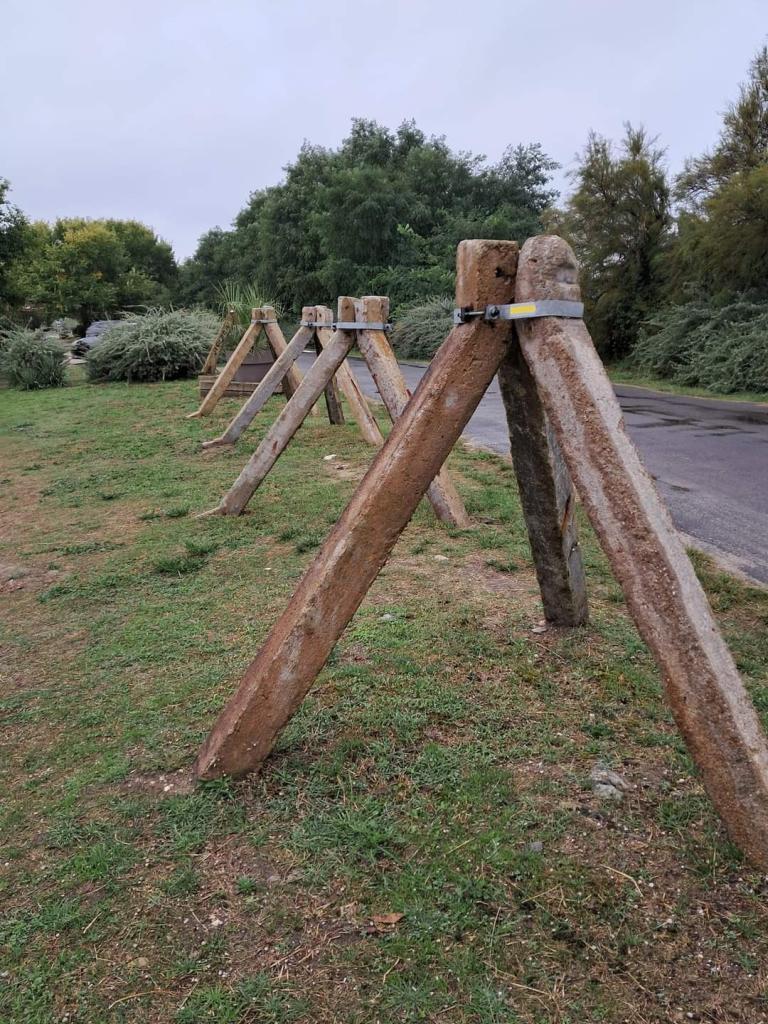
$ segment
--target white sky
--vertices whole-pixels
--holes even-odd
[[[193,253],[198,236],[217,224],[227,227],[252,190],[277,182],[304,139],[335,147],[347,133],[352,116],[374,118],[392,128],[411,116],[427,134],[444,134],[450,146],[498,157],[508,143],[540,141],[546,152],[568,168],[591,128],[618,139],[624,120],[645,124],[667,148],[670,169],[715,143],[721,110],[735,97],[752,55],[768,36],[767,0],[423,0],[152,0],[0,0],[0,175],[12,180],[12,199],[34,220],[73,216],[136,218],[152,226],[183,258]]]

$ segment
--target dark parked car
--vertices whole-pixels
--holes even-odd
[[[85,356],[90,350],[100,343],[105,332],[122,321],[115,320],[93,321],[87,329],[84,337],[75,340],[71,348],[72,354],[76,356]]]

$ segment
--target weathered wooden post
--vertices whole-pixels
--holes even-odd
[[[338,371],[327,384],[324,393],[329,422],[335,425],[344,425],[345,421],[337,383]],[[325,329],[332,327],[332,311],[327,307],[315,307],[318,324],[322,320]],[[317,357],[321,354],[325,346],[321,342],[315,329],[314,345]]]
[[[268,343],[276,360],[285,352],[287,345],[278,323],[276,312],[273,307],[265,307],[265,313],[270,315],[266,316],[265,329]],[[283,380],[283,387],[287,398],[290,399],[299,387],[303,379],[301,371],[294,360],[289,366]],[[320,409],[315,404],[310,411],[310,415],[320,416]]]
[[[336,372],[335,379],[348,404],[351,413],[361,431],[363,438],[370,444],[376,447],[380,447],[384,440],[383,436],[346,358]],[[327,315],[318,324],[316,331],[316,339],[324,349],[330,342],[332,337],[331,322],[333,317],[329,309]]]
[[[588,622],[588,605],[585,575],[578,541],[575,494],[557,442],[550,429],[534,381],[517,342],[509,346],[498,375],[509,431],[511,453],[546,619],[556,625],[573,627]]]
[[[583,320],[547,317],[518,322],[519,341],[580,497],[626,597],[630,613],[660,667],[669,705],[711,797],[731,836],[756,864],[768,868],[768,747],[754,709],[712,615],[711,609],[668,513],[625,430],[620,406]],[[576,260],[569,246],[556,235],[531,238],[523,246],[517,276],[516,301],[547,300],[580,300]]]
[[[386,409],[393,422],[402,414],[411,397],[396,358],[395,354],[383,329],[361,330],[358,334],[358,343]],[[470,519],[447,468],[443,466],[428,488],[428,497],[440,520],[456,527],[464,529],[470,527]],[[389,299],[381,296],[366,296],[355,302],[355,319],[362,323],[385,323],[389,315]]]
[[[479,320],[453,328],[335,527],[332,531],[214,727],[197,758],[194,771],[198,778],[212,778],[225,774],[240,776],[257,767],[271,750],[277,736],[298,707],[410,519],[418,503],[441,468],[501,363],[512,331],[511,324],[494,324]],[[457,305],[477,308],[490,303],[507,301],[513,290],[518,248],[514,242],[462,241],[457,252]]]
[[[223,320],[220,328],[213,342],[200,372],[202,374],[214,374],[216,370],[219,354],[224,341],[234,325],[235,319],[235,310],[230,308]]]

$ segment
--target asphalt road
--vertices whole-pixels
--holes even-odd
[[[626,386],[615,387],[629,432],[671,511],[677,528],[696,544],[757,581],[768,584],[768,406],[754,404],[683,397]],[[468,425],[464,436],[482,447],[509,454],[506,424],[498,383],[495,379]],[[354,370],[366,395],[378,395],[363,361],[353,360]],[[424,372],[424,367],[403,364],[402,370],[410,389],[414,390]]]

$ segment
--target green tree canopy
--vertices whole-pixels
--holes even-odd
[[[19,208],[9,201],[10,184],[8,180],[0,177],[0,311],[18,305],[23,297],[19,292],[19,284],[17,274],[17,268],[27,249],[30,239],[30,234],[28,221]]]
[[[618,148],[601,136],[591,133],[573,176],[577,187],[568,201],[565,212],[553,226],[566,235],[573,244],[582,268],[582,283],[591,331],[600,350],[609,357],[623,357],[632,349],[641,323],[659,300],[662,288],[662,257],[668,241],[671,222],[670,193],[663,161],[663,153],[645,131],[626,124],[624,137]]]
[[[740,293],[749,293],[756,297],[768,297],[768,49],[763,47],[752,61],[747,82],[741,85],[738,100],[726,109],[719,140],[713,151],[688,161],[676,184],[676,193],[683,207],[678,220],[678,235],[670,263],[670,297],[680,302],[694,296],[708,296],[716,302],[728,302]]]
[[[768,47],[764,46],[755,56],[750,66],[748,80],[740,86],[739,97],[736,102],[729,105],[723,117],[723,124],[718,142],[713,151],[687,161],[684,170],[676,180],[676,197],[687,206],[695,209],[726,185],[734,174],[749,172],[768,163]]]
[[[224,278],[259,282],[264,291],[293,309],[309,303],[333,302],[338,294],[387,293],[395,304],[452,289],[456,243],[466,236],[524,238],[540,229],[540,216],[556,196],[549,183],[555,164],[535,145],[509,147],[496,164],[488,164],[483,156],[452,152],[442,137],[428,137],[410,120],[393,132],[372,120],[356,119],[340,148],[333,150],[305,143],[279,185],[253,193],[230,231],[213,230],[201,238],[196,255],[181,269],[185,297],[212,303],[218,283]]]
[[[123,309],[169,303],[176,285],[177,268],[170,246],[158,238],[151,229],[135,221],[68,219],[59,219],[53,226],[42,223],[32,225],[25,259],[18,270],[18,289],[28,301],[44,311],[46,317],[75,316],[83,327],[97,317],[109,317]]]

